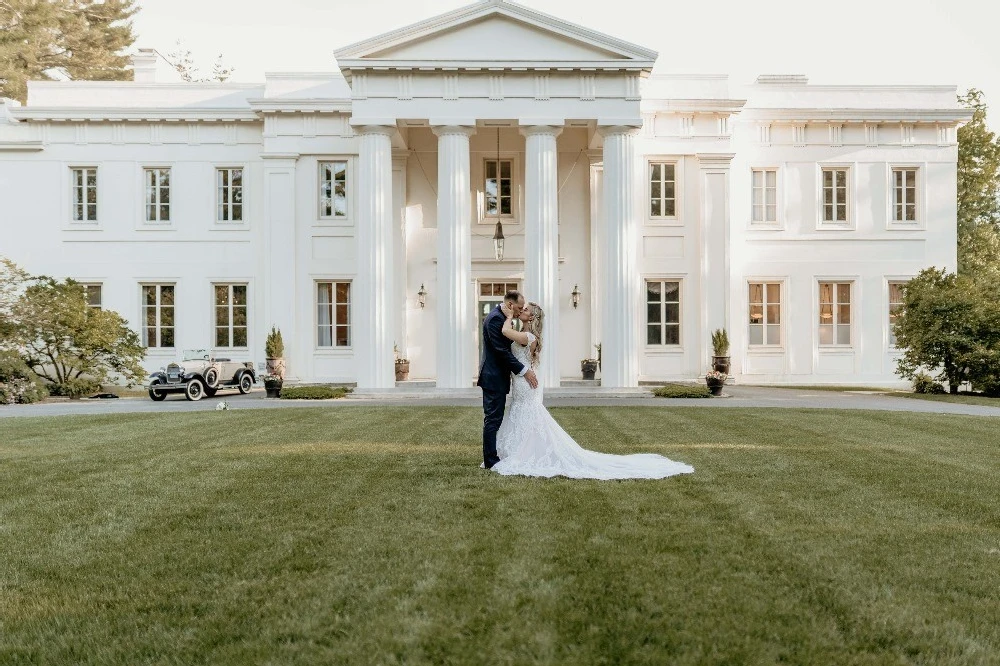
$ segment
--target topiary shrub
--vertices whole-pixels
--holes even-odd
[[[709,389],[706,385],[691,384],[693,385],[672,384],[668,384],[657,388],[652,391],[655,396],[663,398],[711,398],[711,393]]]
[[[265,341],[265,354],[266,358],[274,359],[283,358],[284,348],[283,339],[280,330],[273,326]]]
[[[923,372],[918,372],[913,379],[913,388],[915,393],[924,394],[943,394],[946,392],[942,384],[936,381],[929,375]]]
[[[283,387],[280,392],[280,399],[287,399],[324,400],[342,398],[350,392],[350,389],[342,387],[320,386],[291,386],[289,387]]]

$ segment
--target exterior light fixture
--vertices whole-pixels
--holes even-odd
[[[504,237],[502,225],[502,222],[498,220],[496,224],[495,232],[493,236],[494,249],[495,253],[495,259],[502,262],[504,254]]]
[[[417,300],[421,308],[425,308],[427,292],[422,282],[417,293]]]
[[[575,310],[578,306],[580,301],[581,294],[576,283],[573,290],[571,294],[572,303]]]

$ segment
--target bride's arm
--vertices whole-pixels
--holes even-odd
[[[513,317],[508,316],[502,328],[502,333],[505,337],[526,347],[529,343],[527,332],[517,331],[513,328]]]

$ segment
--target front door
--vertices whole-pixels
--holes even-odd
[[[495,307],[503,302],[503,297],[507,291],[519,289],[518,282],[497,282],[479,281],[477,327],[479,346],[479,363],[476,368],[477,372],[482,363],[484,352],[482,330],[483,323],[486,317]]]

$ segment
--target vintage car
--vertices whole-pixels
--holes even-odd
[[[156,372],[151,373],[147,386],[150,399],[157,401],[163,401],[168,393],[183,393],[188,400],[195,401],[205,396],[212,397],[221,389],[236,389],[243,394],[249,393],[257,379],[252,362],[234,362],[227,358],[214,358],[207,350],[185,350],[181,363],[172,363]]]

